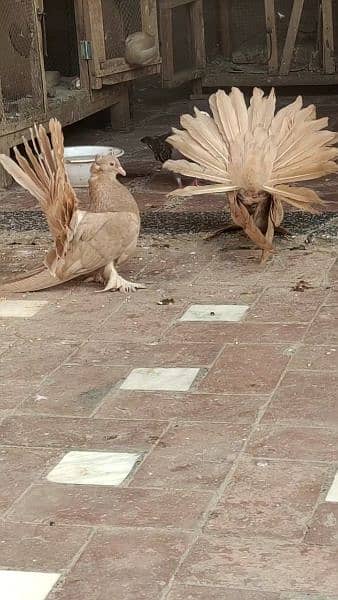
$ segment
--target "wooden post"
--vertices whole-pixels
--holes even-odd
[[[225,58],[230,59],[232,54],[232,41],[231,20],[232,4],[232,0],[218,0],[219,31],[220,35],[220,42],[222,53]]]
[[[101,69],[101,64],[106,58],[106,54],[104,36],[104,27],[101,0],[85,0],[83,9],[84,9],[85,26],[91,43],[93,56],[89,63],[90,69],[90,81],[92,89],[98,89],[102,88],[102,78],[97,76]]]
[[[38,108],[39,113],[41,107],[44,115],[47,113],[47,88],[45,74],[44,56],[42,32],[41,23],[38,16],[38,9],[43,10],[43,0],[34,0],[32,7],[33,12],[32,19],[34,31],[33,36],[33,41],[30,55],[30,59],[32,83],[32,90],[33,108],[34,112]]]
[[[292,61],[293,53],[297,36],[302,13],[304,4],[304,0],[294,0],[293,6],[283,51],[281,62],[280,71],[279,70],[280,75],[288,75]]]
[[[5,189],[9,187],[12,183],[12,179],[10,175],[5,170],[1,165],[0,168],[0,189]],[[7,144],[6,141],[6,136],[2,136],[4,137],[0,137],[0,154],[4,154],[8,156],[10,155],[10,149]]]
[[[130,103],[129,92],[129,88],[128,84],[120,84],[119,89],[120,93],[118,101],[111,106],[110,111],[110,116],[111,126],[114,131],[130,131],[132,126],[131,119]]]
[[[335,62],[334,35],[333,28],[333,13],[332,0],[322,0],[322,7],[323,29],[323,65],[325,74],[330,74],[335,73],[336,69]]]
[[[169,81],[173,79],[174,75],[174,63],[173,40],[173,28],[172,11],[169,6],[160,6],[160,24],[161,44],[162,66],[163,81]]]
[[[190,18],[192,37],[192,44],[194,64],[197,68],[201,68],[205,67],[206,61],[205,41],[204,30],[203,5],[203,0],[196,0],[189,6],[190,10]]]
[[[265,13],[266,25],[267,37],[268,59],[268,72],[271,74],[278,74],[278,46],[276,25],[276,21],[275,0],[265,0]]]
[[[5,118],[5,112],[3,98],[1,80],[1,76],[0,79],[0,124]]]
[[[192,97],[195,98],[201,97],[203,93],[203,88],[202,79],[200,78],[196,79],[195,78],[192,82]]]
[[[74,6],[76,25],[78,48],[79,61],[80,75],[81,87],[84,89],[89,89],[89,76],[88,61],[81,58],[80,53],[80,42],[86,39],[85,19],[84,12],[84,0],[74,0]]]

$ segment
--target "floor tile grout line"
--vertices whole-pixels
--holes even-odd
[[[223,482],[215,493],[214,497],[207,506],[196,530],[192,540],[183,554],[173,574],[163,592],[160,600],[167,600],[169,594],[171,590],[177,574],[186,559],[190,553],[193,547],[201,535],[203,535],[204,528],[212,511],[215,509],[225,490],[237,469],[243,457],[246,456],[246,451],[260,424],[263,417],[272,401],[273,396],[284,377],[292,357],[290,356],[279,378],[277,383],[267,401],[258,412],[256,419],[252,425],[251,430],[240,452],[236,458]]]
[[[314,506],[304,526],[304,533],[302,537],[302,543],[304,543],[310,525],[322,500],[322,496],[323,492],[326,482],[326,480],[322,482],[321,490],[318,495],[317,501]],[[321,310],[325,304],[325,299],[318,308],[314,316],[311,324],[308,329],[307,334],[311,328],[319,314]],[[330,270],[336,262],[335,258],[330,268],[325,272],[324,277],[325,282],[328,286],[329,282],[329,274]],[[327,477],[332,469],[331,464],[327,469]]]
[[[293,356],[290,356],[289,360],[273,392],[272,393],[270,402],[267,406],[262,417],[263,418],[267,411],[267,408],[273,403],[274,397],[277,391],[287,372],[295,372],[289,369],[289,368],[292,363],[293,358],[295,357],[300,347],[304,347],[304,341],[320,311],[322,304],[319,304],[316,311],[314,313],[312,319],[309,323],[302,337],[302,341],[298,343],[299,348],[298,348]]]
[[[125,485],[121,484],[124,489],[131,489],[130,484],[134,478],[141,467],[146,463],[147,459],[151,456],[153,452],[161,442],[163,437],[169,432],[172,426],[172,422],[169,421],[166,428],[165,426],[162,431],[155,443],[150,447],[148,451],[146,450],[142,453],[142,457],[141,461],[137,464],[125,481]]]
[[[4,522],[7,522],[11,520],[7,519],[15,505],[18,503],[23,499],[27,492],[28,493],[32,489],[36,482],[34,481],[27,486],[23,492],[16,497],[7,509],[2,513],[1,518]]]
[[[39,484],[42,480],[42,478],[49,469],[54,462],[59,459],[59,455],[55,460],[55,456],[51,456],[37,474],[33,476],[33,480],[31,482],[11,503],[6,510],[2,513],[1,518],[6,520],[12,509],[16,504],[16,503],[21,501],[28,492],[32,489],[34,485]],[[61,455],[61,449],[64,453],[64,448],[55,449],[57,453]],[[35,449],[30,447],[29,447],[26,449]],[[6,448],[10,448],[8,446],[4,446]],[[20,447],[16,447],[14,448],[20,449]],[[51,450],[48,447],[47,450]],[[1,449],[3,446],[0,447]],[[46,448],[43,449],[46,450]]]
[[[189,534],[193,533],[193,529],[167,526],[169,527],[153,525],[155,526],[129,525],[118,526],[112,525],[95,525],[64,523],[55,523],[55,529],[59,528],[68,529],[86,530],[90,531],[93,530],[93,533],[108,532],[124,533],[125,530],[130,531],[146,532],[151,533],[158,532],[171,535],[184,534]],[[21,525],[29,527],[50,527],[46,522],[26,521],[17,521],[13,519],[4,521],[0,517],[0,524],[16,526],[14,525]]]
[[[70,359],[90,340],[90,336],[84,340],[73,349],[61,362],[58,366],[53,369],[44,376],[39,383],[37,389],[36,387],[35,392],[38,392],[48,378],[50,377],[65,365],[69,359]],[[16,408],[19,409],[21,408],[23,404],[30,396],[29,394]],[[74,343],[75,346],[76,342],[70,342],[70,344]],[[99,325],[101,327],[101,321]]]
[[[333,469],[333,464],[329,464],[327,468],[326,476],[322,482],[321,487],[317,500],[304,524],[304,529],[303,534],[301,538],[301,543],[306,543],[305,539],[318,508],[322,504],[323,500],[322,498],[323,496],[326,485],[329,475]],[[334,468],[337,469],[338,465]]]
[[[61,587],[65,581],[66,577],[70,574],[72,570],[76,565],[94,537],[96,533],[96,528],[92,527],[88,534],[87,538],[79,550],[73,555],[73,560],[69,562],[67,566],[62,570],[60,578],[59,578],[48,596],[52,599],[55,595],[60,587]]]
[[[277,462],[283,462],[311,464],[326,465],[338,464],[338,459],[327,460],[298,458],[292,459],[285,457],[280,458],[263,455],[253,455],[244,453],[246,456],[254,458],[258,460],[263,460]],[[76,445],[78,446],[68,446],[67,449],[77,451],[107,452],[109,451],[137,453],[141,454],[147,451],[143,448],[136,448],[128,445],[123,447],[123,450],[119,448],[111,449],[107,450],[96,446],[89,449],[85,447]],[[30,446],[10,445],[1,443],[0,448],[5,449],[9,449],[13,448],[18,449],[34,450],[64,451],[64,446]],[[201,488],[178,488],[181,489],[197,489],[201,490]],[[242,423],[236,425],[249,426],[251,425]],[[310,426],[309,430],[314,430],[317,428],[311,428]],[[159,487],[150,489],[163,489]],[[149,446],[149,450],[153,448],[153,446]]]
[[[170,424],[169,423],[168,428],[170,428]],[[268,402],[269,402],[269,401],[268,400]]]
[[[223,492],[226,488],[237,468],[248,444],[254,432],[255,431],[251,430],[241,450],[232,465],[222,483],[215,492],[213,497],[206,507],[197,527],[196,527],[191,541],[182,555],[170,579],[161,596],[160,600],[167,600],[169,594],[176,579],[177,574],[199,538],[203,535],[203,531],[209,517],[212,512],[216,507],[221,497]]]

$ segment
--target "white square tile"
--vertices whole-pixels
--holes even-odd
[[[53,587],[59,578],[61,574],[53,573],[27,572],[21,571],[0,570],[0,596],[1,600],[45,600]]]
[[[156,390],[169,391],[188,391],[199,372],[199,368],[137,368],[132,371],[121,385],[120,389],[129,390],[158,391]]]
[[[326,502],[338,503],[338,471],[335,476],[334,480],[330,488],[326,497]]]
[[[189,307],[189,308],[180,319],[182,321],[219,322],[236,322],[241,321],[250,306],[244,305],[200,305],[196,304]]]
[[[71,451],[66,454],[47,476],[47,480],[51,482],[67,484],[98,485],[118,486],[125,480],[135,465],[140,456],[139,454],[130,453],[81,451]]]
[[[0,318],[29,318],[35,315],[42,307],[48,303],[47,301],[5,300],[0,300]]]

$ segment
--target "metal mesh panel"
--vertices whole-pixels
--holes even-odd
[[[142,24],[140,4],[140,0],[102,0],[102,7],[105,32],[105,41],[106,55],[107,59],[119,58],[125,55],[125,40],[130,34],[138,31],[142,31]]]
[[[43,99],[39,91],[41,87],[41,74],[39,77],[39,59],[37,49],[37,33],[34,26],[34,0],[1,0],[0,5],[0,77],[3,101],[3,109],[6,118],[11,119],[29,117],[33,110],[39,109],[43,103]]]
[[[219,0],[210,0],[204,5],[205,33],[206,39],[207,59],[209,66],[209,72],[218,70],[231,72],[258,73],[266,73],[268,60],[264,0],[238,0],[232,3],[231,16],[231,57],[225,58],[222,51],[219,16],[218,12]],[[316,53],[317,43],[318,0],[309,0],[304,4],[304,8],[295,47],[291,70],[298,71],[309,69],[312,57]],[[275,0],[279,58],[280,59],[282,53],[293,4],[293,0]]]

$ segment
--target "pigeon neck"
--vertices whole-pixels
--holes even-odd
[[[119,188],[123,188],[122,184],[117,179],[115,173],[103,173],[92,176],[89,181],[89,210],[92,212],[104,212],[112,210],[112,206],[120,197],[120,193],[118,193]]]

